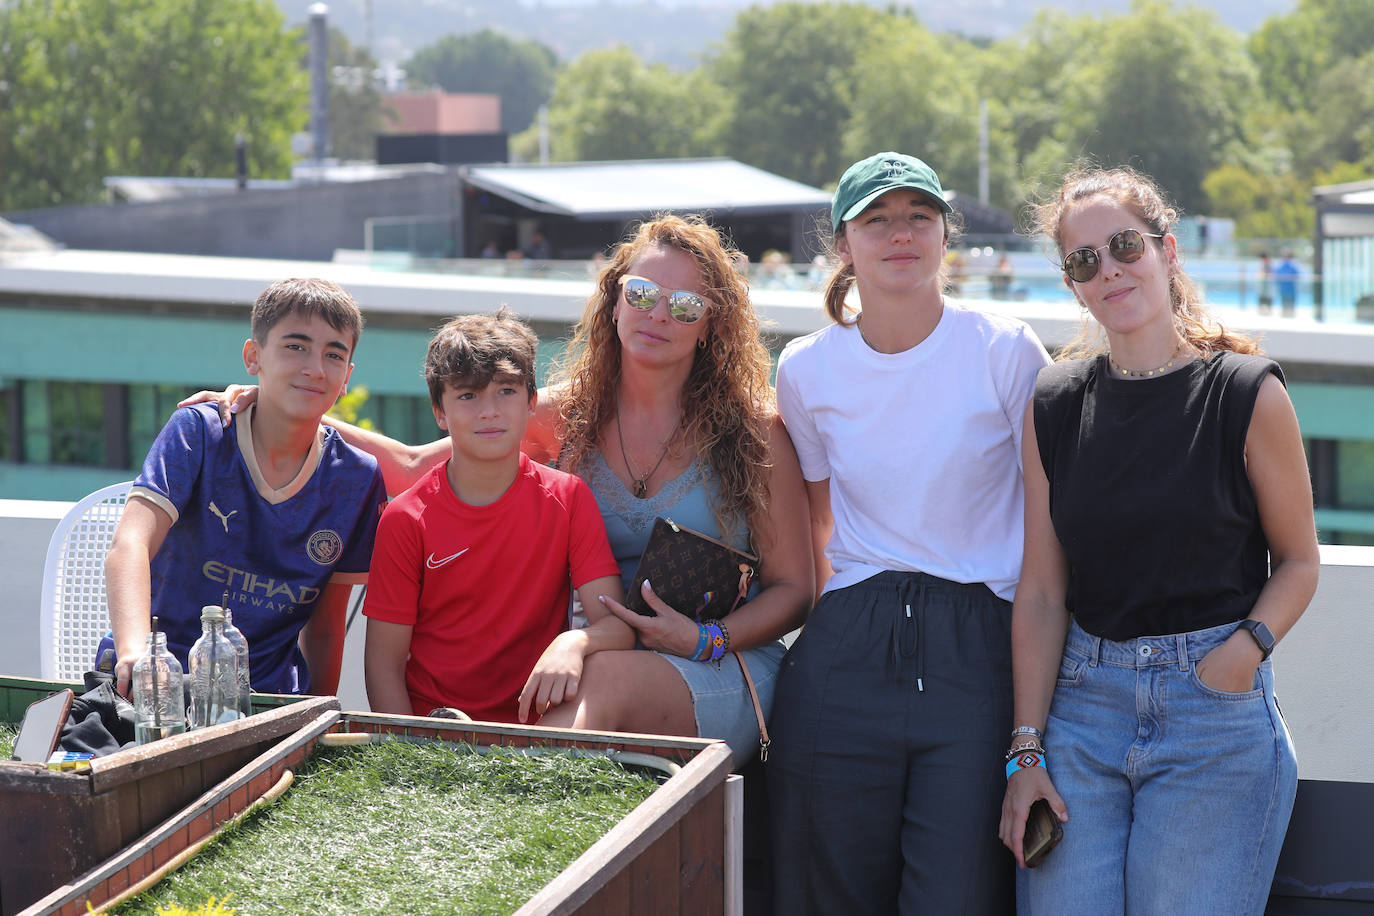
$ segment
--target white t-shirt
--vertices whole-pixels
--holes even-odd
[[[939,324],[923,342],[904,352],[884,355],[867,346],[856,327],[835,325],[789,342],[780,358],[777,375],[778,404],[808,482],[829,481],[834,527],[826,552],[834,571],[825,591],[849,586],[885,570],[918,571],[961,583],[983,582],[1003,599],[1012,599],[1021,566],[1024,510],[1020,451],[1023,420],[1038,371],[1050,362],[1045,350],[1026,323],[1007,317],[975,311],[946,300]]]

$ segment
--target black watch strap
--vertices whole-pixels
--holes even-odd
[[[1272,654],[1276,641],[1266,624],[1257,620],[1247,618],[1239,621],[1239,627],[1248,630],[1250,634],[1261,651],[1263,659],[1268,659]]]

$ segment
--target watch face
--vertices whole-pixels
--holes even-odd
[[[1261,649],[1265,658],[1269,657],[1275,645],[1275,640],[1271,632],[1263,622],[1250,619],[1241,621],[1241,626],[1249,631],[1255,642]]]

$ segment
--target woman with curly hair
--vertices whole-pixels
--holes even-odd
[[[598,500],[627,590],[656,516],[660,515],[761,556],[758,592],[728,617],[729,647],[744,657],[766,716],[783,650],[780,636],[802,624],[813,597],[805,496],[795,453],[775,409],[766,352],[745,282],[715,230],[700,220],[666,216],[642,225],[602,270],[559,374],[531,426],[532,456],[556,459],[559,467],[586,477]],[[758,747],[759,724],[739,666],[695,662],[700,626],[660,602],[646,582],[643,595],[659,615],[644,618],[608,600],[611,615],[559,636],[542,658],[521,701],[546,712],[540,724],[724,738],[742,765]],[[635,632],[646,651],[629,651]]]
[[[779,637],[801,625],[811,604],[813,575],[808,538],[807,504],[796,455],[776,410],[769,379],[769,359],[743,278],[718,233],[701,219],[666,216],[641,224],[602,270],[553,385],[540,391],[522,448],[529,456],[585,477],[597,499],[627,590],[657,515],[760,555],[759,578],[748,600],[728,616],[728,649],[742,656],[753,679],[762,715],[769,713],[776,671],[785,650]],[[697,662],[701,627],[662,603],[647,582],[643,594],[658,616],[641,616],[614,602],[585,608],[590,625],[560,634],[545,651],[520,697],[519,718],[542,714],[541,724],[725,739],[741,766],[759,748],[760,726],[740,665]],[[414,447],[331,419],[349,442],[377,456],[390,493],[402,491],[450,453],[449,439]],[[221,400],[236,407],[244,389],[232,387]]]
[[[1211,318],[1183,268],[1174,231],[1178,217],[1152,180],[1128,168],[1076,170],[1037,214],[1038,227],[1061,253],[1065,284],[1095,323],[1038,376],[1023,443],[1026,500],[1023,566],[1013,612],[1014,728],[1000,834],[1019,861],[1026,862],[1025,831],[1030,805],[1043,798],[1063,824],[1063,840],[1021,884],[1020,913],[1262,913],[1296,793],[1297,770],[1292,743],[1274,698],[1270,653],[1304,611],[1316,588],[1319,565],[1310,483],[1300,432],[1279,368],[1250,338],[1226,330]]]

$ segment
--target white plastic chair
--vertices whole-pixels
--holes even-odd
[[[104,561],[123,511],[132,480],[108,486],[90,494],[74,505],[59,522],[51,538],[44,568],[40,625],[40,669],[42,678],[51,680],[80,681],[84,672],[92,668],[97,645],[110,628],[105,589]]]

